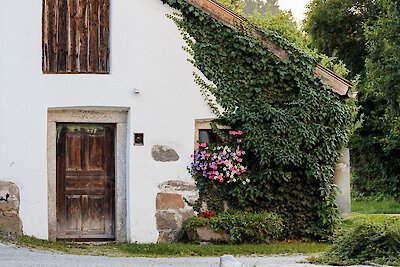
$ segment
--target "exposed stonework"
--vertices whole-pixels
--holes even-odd
[[[176,151],[172,148],[166,145],[154,145],[152,148],[151,152],[152,156],[155,161],[166,162],[170,162],[177,161],[179,160],[179,156]]]
[[[0,202],[0,231],[5,232],[18,234],[22,234],[22,223],[19,214],[20,196],[18,187],[12,182],[0,181],[0,199],[3,199]]]
[[[192,240],[209,242],[210,241],[228,241],[229,237],[229,235],[224,231],[215,231],[208,226],[201,226],[192,231],[189,231],[189,239]]]
[[[198,199],[198,191],[196,186],[194,182],[191,182],[179,180],[170,180],[160,184],[158,187],[160,191],[160,192],[169,193],[175,193],[180,195],[185,199],[191,202],[193,202]],[[185,208],[189,207],[186,202],[185,204]]]
[[[196,216],[196,214],[194,210],[192,209],[189,210],[181,212],[182,220],[183,221],[184,221],[192,217]]]
[[[159,193],[157,194],[156,203],[156,208],[160,210],[173,209],[180,209],[184,208],[184,203],[182,198],[179,194],[163,193]]]
[[[185,181],[177,180],[170,180],[159,185],[158,188],[163,192],[172,192],[191,191],[197,191],[196,185],[194,183],[190,183]]]
[[[156,216],[157,228],[159,232],[158,243],[170,243],[175,241],[181,229],[183,222],[187,219],[196,215],[193,209],[183,199],[193,202],[198,198],[198,192],[194,183],[185,181],[173,180],[162,183],[158,187],[161,192],[157,194],[156,203]]]
[[[162,232],[161,230],[158,238],[157,243],[170,243],[177,238],[176,237],[177,232],[169,230],[163,230]]]

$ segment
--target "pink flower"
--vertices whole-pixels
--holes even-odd
[[[238,162],[242,162],[243,160],[240,158],[237,159]]]
[[[205,148],[206,147],[206,143],[202,143],[201,142],[200,147],[204,147]]]
[[[237,143],[242,143],[242,139],[239,139],[238,138]]]
[[[229,131],[229,135],[236,135],[238,133],[234,131]]]
[[[242,135],[244,133],[242,131],[238,131],[237,133],[238,135]]]

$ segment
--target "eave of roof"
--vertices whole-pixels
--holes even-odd
[[[222,5],[214,0],[185,0],[189,3],[230,27],[235,27],[245,22],[253,26],[252,32],[254,36],[263,42],[267,49],[281,59],[289,59],[288,53],[283,49],[264,36],[257,26],[248,21],[248,20]],[[343,96],[347,96],[349,89],[353,86],[351,82],[338,75],[331,70],[317,63],[314,73],[315,76],[320,78],[324,84],[330,86],[333,91]]]

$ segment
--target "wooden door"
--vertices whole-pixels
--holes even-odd
[[[115,210],[114,192],[115,170],[114,139],[115,125],[105,124],[57,124],[57,238],[62,239],[85,240],[115,240],[115,233],[114,224]]]

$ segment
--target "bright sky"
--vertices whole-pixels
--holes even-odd
[[[279,5],[281,9],[288,10],[292,10],[292,13],[296,20],[300,22],[304,17],[305,7],[310,1],[311,0],[279,0]]]

